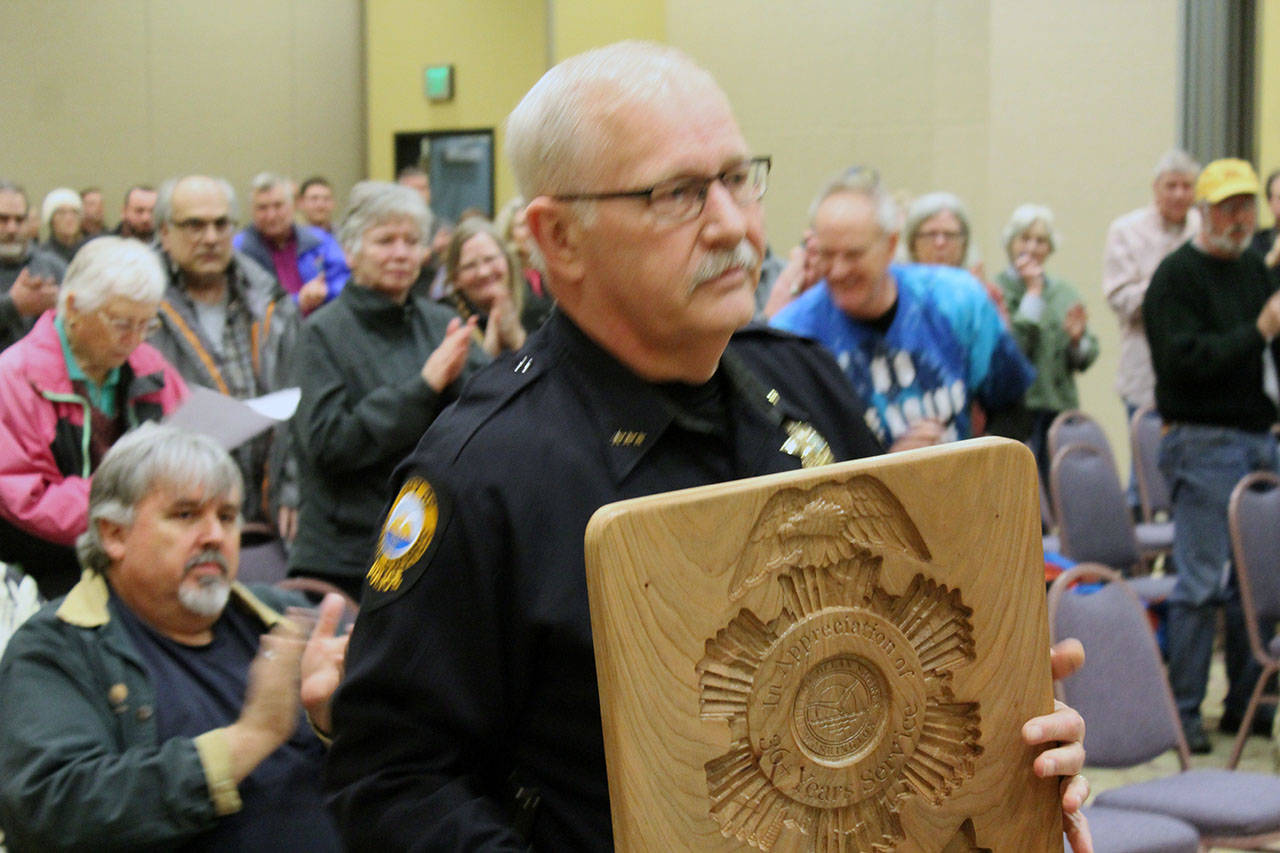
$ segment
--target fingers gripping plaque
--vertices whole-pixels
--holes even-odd
[[[975,658],[969,610],[954,591],[917,572],[904,593],[892,596],[878,584],[883,557],[861,542],[896,550],[924,564],[930,553],[901,505],[877,480],[864,476],[845,484],[779,491],[762,510],[736,572],[731,594],[771,579],[782,588],[784,606],[767,622],[746,608],[706,643],[705,655],[697,665],[703,720],[727,722],[733,739],[729,751],[705,764],[710,812],[723,834],[769,852],[787,825],[799,830],[814,851],[891,850],[904,838],[897,807],[905,797],[917,796],[937,804],[973,774],[973,761],[980,753],[980,704],[952,695],[951,671]]]

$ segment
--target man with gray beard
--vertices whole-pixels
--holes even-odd
[[[1230,686],[1219,728],[1232,733],[1237,731],[1260,671],[1250,652],[1238,590],[1231,573],[1227,510],[1235,483],[1252,470],[1276,470],[1277,360],[1280,356],[1280,296],[1260,255],[1247,251],[1254,232],[1259,181],[1249,162],[1224,158],[1206,166],[1195,183],[1195,197],[1202,219],[1198,234],[1164,259],[1153,274],[1143,305],[1143,318],[1155,371],[1155,400],[1167,430],[1160,447],[1160,464],[1172,490],[1172,513],[1176,528],[1172,557],[1178,580],[1168,603],[1167,649],[1170,679],[1189,748],[1206,754],[1212,747],[1201,720],[1219,606],[1225,609],[1226,665]],[[1265,707],[1254,727],[1256,733],[1270,732],[1271,715]]]
[[[133,849],[233,850],[266,849],[339,850],[336,834],[322,803],[319,778],[324,745],[303,719],[302,707],[320,732],[329,727],[328,702],[341,670],[346,638],[333,635],[343,607],[339,595],[327,598],[306,644],[296,623],[282,616],[289,594],[269,588],[248,589],[235,582],[239,553],[241,477],[235,462],[209,438],[148,423],[117,440],[94,475],[89,502],[89,526],[76,545],[85,571],[79,585],[38,612],[14,634],[0,663],[0,823],[8,850]]]

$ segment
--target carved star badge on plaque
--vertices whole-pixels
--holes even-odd
[[[711,813],[723,834],[769,852],[788,825],[807,837],[809,851],[888,851],[904,838],[898,806],[905,797],[920,796],[937,805],[973,772],[973,759],[981,754],[978,703],[957,701],[950,687],[952,669],[975,658],[969,610],[958,593],[917,572],[903,595],[891,595],[878,585],[883,558],[860,542],[890,547],[922,562],[930,554],[902,506],[880,481],[863,475],[845,483],[781,492],[762,511],[735,577],[735,591],[775,576],[785,596],[781,612],[767,623],[745,608],[708,642],[698,668],[703,720],[726,720],[733,738],[729,751],[705,764]],[[747,565],[751,553],[767,555],[768,568]]]

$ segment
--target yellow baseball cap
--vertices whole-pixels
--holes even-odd
[[[1216,204],[1230,197],[1238,195],[1256,195],[1260,189],[1259,180],[1251,164],[1244,160],[1232,158],[1214,160],[1203,168],[1195,184],[1195,198],[1197,202],[1206,201],[1211,204]]]

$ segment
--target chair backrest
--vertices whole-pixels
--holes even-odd
[[[1171,496],[1167,481],[1159,468],[1158,460],[1163,428],[1163,423],[1157,411],[1150,405],[1136,410],[1130,422],[1130,440],[1144,520],[1151,521],[1160,513],[1169,513],[1171,509]]]
[[[1068,444],[1057,452],[1052,461],[1050,477],[1053,500],[1063,554],[1078,562],[1097,562],[1127,573],[1138,563],[1140,557],[1126,503],[1111,456],[1095,446],[1084,444]]]
[[[1259,623],[1273,623],[1280,619],[1280,476],[1270,472],[1261,471],[1248,474],[1234,488],[1229,502],[1228,517],[1233,556],[1251,644],[1256,655],[1268,657],[1259,629]]]
[[[1188,754],[1165,671],[1146,612],[1138,598],[1116,572],[1102,565],[1085,563],[1068,570],[1053,582],[1049,595],[1050,629],[1054,642],[1073,636],[1084,644],[1087,665],[1057,684],[1058,695],[1081,714],[1086,723],[1085,746],[1089,765],[1106,767],[1127,767],[1145,762],[1175,748],[1184,769],[1187,765]],[[1078,581],[1101,581],[1103,585],[1095,591],[1072,588]]]
[[[1060,412],[1051,423],[1047,436],[1049,458],[1053,460],[1061,449],[1071,444],[1084,444],[1092,446],[1105,453],[1114,465],[1114,454],[1107,436],[1099,423],[1091,416],[1081,410],[1075,409]]]

